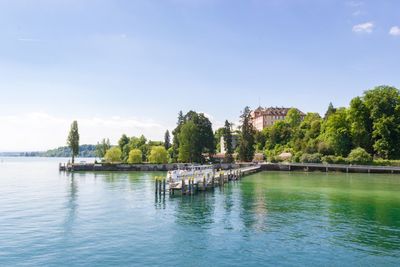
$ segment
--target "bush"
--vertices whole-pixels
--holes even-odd
[[[108,150],[107,151],[104,157],[104,160],[108,163],[114,163],[121,162],[121,158],[122,154],[121,149],[118,147],[113,147]]]
[[[341,156],[337,156],[330,155],[322,157],[322,162],[328,164],[346,164],[348,163],[346,158],[345,158]]]
[[[372,161],[372,156],[362,148],[358,147],[358,148],[352,150],[349,155],[348,158],[349,163],[354,164],[370,164]]]
[[[141,150],[137,149],[133,149],[129,152],[128,163],[133,164],[138,164],[142,163],[142,154]]]
[[[292,158],[292,162],[295,163],[299,163],[301,159],[302,153],[303,152],[296,152]]]
[[[149,162],[151,163],[158,164],[164,164],[168,163],[168,153],[164,146],[156,146],[152,147],[149,158]]]
[[[300,159],[301,162],[304,163],[321,163],[322,161],[321,162],[322,155],[319,153],[316,153],[312,154],[303,154]]]

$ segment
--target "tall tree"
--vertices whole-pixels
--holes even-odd
[[[173,162],[177,162],[178,161],[179,147],[179,136],[180,130],[184,122],[184,118],[183,113],[181,110],[178,115],[178,120],[176,128],[172,131],[173,136],[172,153],[172,160]]]
[[[168,130],[165,132],[164,139],[164,146],[167,151],[171,146],[170,139],[170,134]]]
[[[329,118],[328,117],[336,112],[336,108],[334,108],[333,104],[330,102],[328,106],[328,108],[325,114],[324,118],[325,120]]]
[[[242,113],[240,117],[241,119],[241,130],[239,144],[239,160],[248,162],[253,160],[255,151],[254,144],[255,144],[254,135],[255,131],[251,122],[251,112],[249,107],[247,105]]]
[[[106,140],[104,137],[100,143],[98,142],[96,146],[96,156],[99,158],[103,158],[107,151],[107,150],[111,148],[110,142],[108,138]]]
[[[125,162],[126,162],[129,156],[130,149],[129,145],[130,139],[126,134],[123,134],[119,140],[118,143],[118,145],[122,153],[121,159]]]
[[[180,142],[179,151],[179,156],[178,158],[180,162],[200,162],[202,157],[201,152],[197,146],[199,137],[199,133],[198,128],[193,121],[188,121],[182,125],[180,134],[179,135],[179,144]]]
[[[336,110],[336,112],[330,115],[323,125],[323,135],[322,139],[329,145],[331,149],[333,149],[334,153],[339,156],[347,156],[350,151],[352,147],[352,143],[350,131],[350,126],[349,122],[347,118],[347,111],[344,107]]]
[[[224,127],[223,136],[225,148],[225,157],[227,162],[229,162],[229,163],[233,161],[233,146],[232,141],[233,141],[231,129],[231,123],[227,120],[226,119]]]
[[[371,90],[366,91],[363,97],[365,105],[370,112],[370,117],[372,120],[372,131],[373,147],[377,155],[384,158],[393,159],[400,157],[400,94],[398,89],[388,86],[378,86]]]
[[[353,147],[360,147],[364,149],[369,153],[373,153],[372,132],[373,130],[372,125],[372,121],[370,117],[370,112],[363,101],[359,96],[351,100],[350,107],[348,111],[348,117],[350,124],[350,129],[352,137]]]
[[[68,146],[70,147],[72,156],[72,163],[74,163],[75,159],[76,158],[74,157],[79,155],[79,136],[78,125],[77,121],[73,121],[72,125],[71,126],[67,141]]]

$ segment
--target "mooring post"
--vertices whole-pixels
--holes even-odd
[[[155,194],[157,194],[158,190],[158,180],[156,176],[155,178]]]
[[[163,190],[165,196],[166,190],[166,179],[164,176],[163,183]]]
[[[205,191],[206,187],[206,179],[204,175],[203,177],[203,191]]]
[[[181,184],[181,189],[183,195],[185,188],[185,183],[184,178],[183,176]]]

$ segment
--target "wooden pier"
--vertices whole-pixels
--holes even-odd
[[[261,165],[252,165],[245,167],[236,169],[226,170],[227,171],[222,170],[214,172],[211,176],[200,179],[193,176],[183,176],[180,181],[167,181],[166,177],[156,179],[156,194],[164,194],[168,191],[170,195],[180,194],[181,195],[192,195],[198,192],[210,190],[216,187],[221,187],[225,184],[231,181],[236,181],[247,175],[261,171]]]

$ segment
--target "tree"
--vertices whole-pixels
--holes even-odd
[[[72,125],[71,126],[67,141],[67,143],[71,150],[72,162],[73,164],[75,160],[75,156],[79,156],[79,138],[78,125],[77,121],[73,121]]]
[[[336,110],[336,112],[330,115],[324,123],[323,126],[323,134],[322,138],[334,151],[335,155],[342,156],[347,156],[351,149],[352,143],[350,131],[350,127],[349,123],[347,119],[347,111],[344,107]]]
[[[220,141],[221,143],[221,137],[223,137],[224,127],[220,127],[222,128],[217,129],[214,134],[214,140],[216,141],[214,141],[216,145],[216,149],[217,151],[221,151],[221,146]]]
[[[369,111],[370,117],[372,121],[372,140],[374,151],[378,156],[389,159],[394,159],[400,157],[400,94],[398,89],[388,86],[379,86],[365,92],[363,98],[365,106]]]
[[[229,162],[229,163],[233,161],[233,146],[232,142],[233,140],[231,130],[231,123],[227,122],[229,121],[227,119],[225,122],[223,134],[224,143],[226,152],[225,153],[225,157],[227,162]]]
[[[184,118],[183,113],[181,110],[178,115],[178,118],[177,127],[173,130],[172,135],[173,133],[172,155],[172,159],[175,163],[176,162],[178,161],[179,147],[179,138],[180,130],[184,122]]]
[[[122,154],[120,147],[116,146],[117,147],[113,147],[108,150],[107,151],[104,157],[105,161],[109,163],[116,163],[121,162],[121,158]]]
[[[118,143],[119,147],[122,152],[121,160],[122,159],[125,163],[128,158],[130,150],[129,144],[130,140],[130,138],[125,134],[123,134],[119,140]]]
[[[294,108],[291,108],[287,113],[287,115],[285,119],[287,123],[288,123],[290,127],[295,128],[299,126],[301,122],[301,115],[298,109]]]
[[[137,149],[133,149],[129,152],[128,163],[133,164],[138,164],[142,163],[142,154],[141,150]]]
[[[360,97],[357,97],[351,100],[350,107],[348,111],[348,117],[350,124],[350,130],[352,138],[353,146],[355,147],[359,147],[363,148],[369,152],[373,154],[372,131],[373,131],[372,126],[372,121],[370,117],[370,112],[366,105]]]
[[[325,120],[329,118],[328,117],[336,112],[336,108],[334,108],[333,104],[330,102],[327,110],[324,117]]]
[[[152,148],[149,157],[149,161],[150,163],[159,164],[164,164],[168,163],[168,153],[164,146],[155,146],[153,147]]]
[[[179,145],[180,143],[179,149],[178,160],[181,162],[200,162],[202,156],[200,151],[197,146],[199,137],[198,128],[193,121],[189,121],[182,125],[179,136]]]
[[[170,139],[170,134],[168,130],[165,132],[164,139],[164,146],[167,151],[171,146]]]
[[[104,137],[100,143],[98,142],[96,146],[96,156],[99,158],[103,158],[106,153],[107,150],[111,148],[110,142],[108,138],[106,140]]]
[[[129,146],[130,149],[140,149],[142,153],[142,161],[145,162],[147,161],[147,157],[150,147],[148,143],[147,145],[147,140],[144,135],[142,135],[138,138],[139,137],[133,137],[130,139]]]
[[[240,117],[241,117],[241,130],[238,150],[239,148],[239,160],[248,162],[253,160],[255,151],[254,145],[255,145],[254,135],[255,131],[251,122],[251,116],[250,109],[249,107],[245,107]]]

